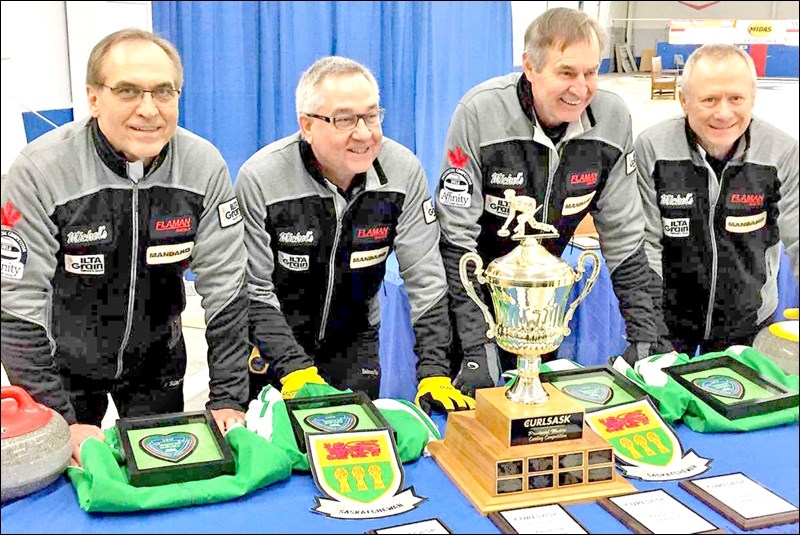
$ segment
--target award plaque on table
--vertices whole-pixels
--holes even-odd
[[[665,368],[663,370],[690,392],[702,400],[721,415],[730,420],[771,412],[798,406],[798,393],[760,374],[755,370],[728,356],[723,356]]]
[[[440,518],[431,518],[425,520],[406,523],[371,530],[364,532],[367,534],[448,534],[453,533],[447,525]]]
[[[742,529],[748,530],[782,524],[796,523],[800,518],[797,507],[742,473],[731,473],[722,475],[700,478],[679,482],[680,486],[733,522]]]
[[[491,512],[488,516],[504,534],[554,534],[558,533],[585,534],[590,533],[583,525],[559,504],[547,505]]]
[[[643,534],[660,533],[689,533],[693,534],[714,533],[726,533],[676,499],[670,494],[663,490],[653,490],[599,499],[597,503],[619,520],[635,533]]]
[[[508,254],[491,262],[483,273],[483,259],[475,253],[466,253],[460,261],[460,276],[468,294],[482,310],[489,328],[487,336],[495,339],[500,347],[517,355],[517,379],[512,387],[487,388],[476,390],[476,410],[449,413],[444,440],[429,442],[429,449],[435,460],[481,513],[528,506],[594,500],[600,497],[628,493],[636,489],[615,471],[613,447],[584,423],[585,407],[550,384],[542,384],[539,375],[542,354],[555,351],[570,331],[568,324],[578,304],[590,291],[600,272],[599,256],[586,250],[579,256],[577,273],[564,261],[552,256],[538,241],[559,236],[554,226],[535,221],[534,215],[540,209],[533,198],[517,196],[513,190],[506,190],[505,197],[509,205],[509,215],[498,236],[511,234],[507,229],[517,214],[513,239],[522,242]],[[477,294],[467,273],[468,262],[474,262],[477,281],[490,286],[495,318]],[[593,271],[580,295],[569,305],[570,289],[584,274],[583,261],[593,260]],[[525,234],[528,227],[538,233],[534,235]]]
[[[211,478],[226,474],[235,474],[235,460],[228,444],[222,435],[210,411],[191,412],[119,419],[116,424],[130,484],[137,487],[163,485]]]
[[[658,401],[648,395],[643,389],[610,366],[595,366],[540,373],[540,378],[543,383],[549,383],[568,396],[583,406],[586,412],[590,412],[647,398],[658,408]]]
[[[363,391],[358,392],[316,397],[290,399],[285,402],[287,410],[297,444],[302,452],[306,452],[305,434],[332,433],[338,433],[350,431],[362,431],[386,429],[392,432],[396,440],[396,433],[382,414]]]

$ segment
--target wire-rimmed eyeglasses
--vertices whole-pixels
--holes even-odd
[[[181,92],[181,90],[168,85],[159,86],[151,90],[147,90],[137,86],[131,85],[120,85],[113,87],[102,84],[100,86],[108,89],[118,98],[122,101],[127,103],[131,103],[140,101],[145,93],[150,93],[152,97],[156,102],[164,104],[173,104],[177,99]]]

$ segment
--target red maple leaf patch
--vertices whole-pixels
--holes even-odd
[[[21,212],[17,210],[11,201],[7,201],[3,207],[1,212],[2,226],[12,228],[22,217]]]
[[[448,157],[451,165],[458,168],[463,168],[468,163],[469,159],[463,152],[461,148],[458,145],[455,149],[448,151]]]

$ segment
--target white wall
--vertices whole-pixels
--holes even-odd
[[[2,33],[2,114],[1,118],[2,146],[0,166],[4,175],[26,142],[21,112],[73,108],[75,117],[80,118],[88,113],[85,86],[86,62],[92,47],[105,35],[125,27],[152,29],[151,1],[128,1],[123,2],[87,1],[38,1],[0,2]]]

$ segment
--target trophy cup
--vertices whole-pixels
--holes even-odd
[[[535,215],[541,208],[532,197],[519,196],[510,189],[504,193],[509,213],[497,235],[510,236],[509,225],[516,219],[512,239],[521,242],[510,253],[492,261],[484,272],[482,259],[475,253],[465,253],[460,262],[460,276],[468,294],[480,307],[488,325],[487,336],[505,350],[517,355],[517,377],[512,387],[477,389],[475,411],[449,413],[445,439],[429,444],[431,454],[481,513],[517,507],[586,500],[632,492],[634,488],[615,472],[613,448],[584,424],[584,408],[548,383],[543,385],[539,378],[541,355],[555,350],[570,332],[568,325],[577,306],[592,288],[600,272],[599,256],[589,250],[579,255],[577,273],[563,260],[552,256],[538,241],[559,236],[553,225],[536,221]],[[478,295],[468,277],[467,265],[474,262],[477,281],[490,287],[494,317]],[[568,306],[571,288],[583,277],[585,259],[593,259],[593,270],[579,296]]]

